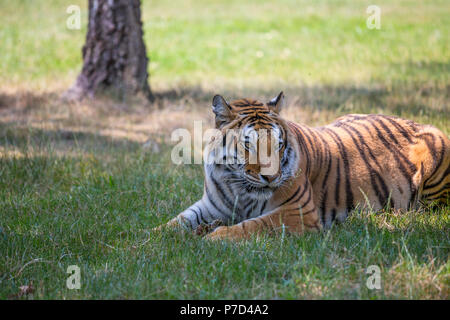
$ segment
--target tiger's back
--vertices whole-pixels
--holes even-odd
[[[313,128],[291,123],[298,136],[300,146],[304,149],[304,164],[303,168],[311,181],[316,205],[319,211],[324,225],[329,226],[335,220],[343,221],[354,207],[370,207],[376,211],[388,205],[398,209],[408,209],[415,206],[419,200],[439,200],[444,201],[448,198],[450,187],[450,141],[441,131],[432,126],[418,124],[412,121],[390,116],[353,114],[339,118],[331,124],[323,127]]]

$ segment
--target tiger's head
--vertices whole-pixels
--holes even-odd
[[[269,198],[274,191],[295,175],[298,168],[298,148],[294,136],[285,120],[280,117],[279,113],[284,103],[284,95],[282,91],[273,99],[266,103],[250,99],[241,99],[229,103],[220,95],[214,96],[212,106],[215,117],[216,129],[220,130],[220,138],[215,141],[214,156],[221,161],[214,163],[215,170],[222,170],[222,178],[230,184],[236,186],[247,193],[258,197]]]

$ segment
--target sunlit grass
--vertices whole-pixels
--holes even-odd
[[[156,87],[172,87],[183,84],[248,86],[254,84],[269,86],[281,83],[293,85],[310,84],[325,84],[340,85],[350,83],[358,85],[375,83],[418,82],[444,83],[448,81],[450,52],[449,43],[450,7],[446,1],[404,1],[393,4],[389,1],[376,2],[382,11],[380,31],[366,28],[366,8],[371,3],[364,1],[291,1],[264,2],[218,1],[213,3],[201,1],[143,1],[143,18],[146,44],[151,61],[152,84]],[[70,84],[81,67],[81,50],[86,30],[87,16],[86,1],[46,1],[44,6],[38,1],[0,2],[0,31],[3,53],[0,62],[1,82],[20,83],[25,80],[39,86],[65,81]],[[82,8],[82,30],[69,30],[66,26],[66,8],[74,3]]]

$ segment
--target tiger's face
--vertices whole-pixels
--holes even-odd
[[[220,146],[223,163],[217,165],[224,170],[224,180],[229,179],[230,184],[238,187],[242,190],[257,197],[269,198],[275,190],[284,184],[295,173],[295,151],[291,142],[290,132],[283,119],[278,115],[285,97],[281,92],[277,97],[265,104],[255,100],[243,99],[234,101],[229,104],[220,96],[215,96],[213,100],[213,110],[216,116],[216,128],[222,132]]]
[[[239,163],[243,164],[242,168],[242,174],[248,184],[256,188],[277,188],[280,181],[281,175],[280,165],[283,153],[286,143],[284,138],[285,134],[282,126],[276,123],[272,123],[268,124],[263,122],[264,120],[257,119],[252,123],[245,123],[240,132],[238,143],[239,145],[236,149],[238,150],[237,155]]]

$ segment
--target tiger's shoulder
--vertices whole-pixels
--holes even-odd
[[[438,151],[433,147],[436,143],[441,146],[437,149],[450,154],[450,140],[447,135],[437,128],[428,124],[420,124],[414,121],[394,116],[378,114],[349,114],[338,118],[332,123],[323,127],[318,128],[320,131],[325,130],[330,130],[341,136],[342,139],[348,139],[355,135],[366,138],[369,141],[376,142],[381,146],[386,147],[392,143],[397,145],[410,146],[418,144],[426,145],[426,148],[432,147],[434,153]]]

